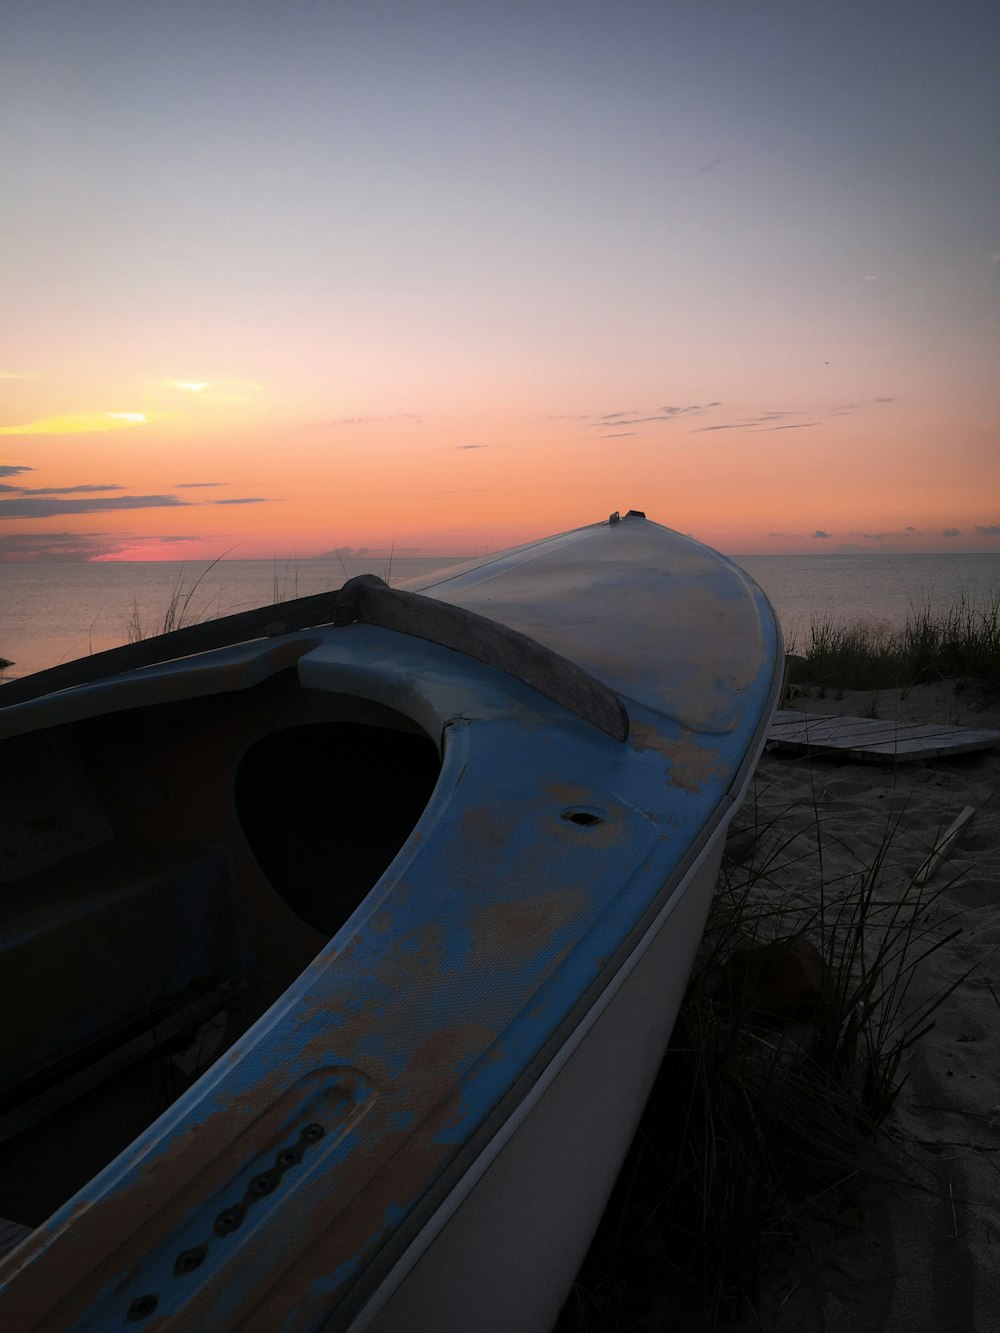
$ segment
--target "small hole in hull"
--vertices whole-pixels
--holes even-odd
[[[561,817],[566,821],[582,827],[593,827],[604,823],[603,817],[592,811],[579,809],[564,811]]]

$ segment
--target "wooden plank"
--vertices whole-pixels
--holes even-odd
[[[894,742],[899,739],[922,739],[936,732],[897,726],[876,721],[863,725],[839,725],[835,723],[826,728],[803,728],[812,739],[829,740],[833,743],[849,745],[856,741],[868,745]]]
[[[769,731],[769,743],[779,748],[841,755],[869,762],[904,762],[936,758],[1000,746],[1000,731],[962,728],[939,724],[921,724],[783,710],[776,714]]]
[[[872,719],[847,716],[783,712],[775,715],[771,730],[772,734],[796,734],[806,728],[811,736],[842,735],[847,736],[855,734],[873,738],[882,732],[888,738],[953,737],[960,733],[969,737],[1000,737],[1000,732],[955,727],[948,724],[899,722],[891,719]]]
[[[817,717],[812,719],[804,719],[791,724],[787,724],[785,729],[791,734],[799,734],[805,730],[812,735],[833,735],[850,734],[854,732],[864,733],[869,730],[870,725],[865,719],[849,718],[842,719],[836,718]]]
[[[964,744],[979,744],[984,734],[986,738],[984,744],[996,743],[1000,738],[1000,732],[996,736],[996,740],[991,742],[988,733],[963,732],[958,729],[923,727],[903,728],[882,727],[866,733],[862,732],[850,733],[848,738],[853,735],[859,742],[869,748],[885,745],[908,746],[925,746],[942,745],[946,747],[960,742]]]
[[[953,756],[970,753],[1000,745],[1000,739],[992,741],[951,739],[939,741],[929,740],[904,741],[896,745],[889,743],[864,747],[858,750],[858,757],[875,762],[883,762],[894,759],[903,762]]]
[[[915,738],[949,733],[951,729],[925,725],[849,717],[830,717],[818,715],[793,723],[785,723],[771,729],[771,736],[799,737],[807,734],[812,740],[861,738],[866,741],[892,740],[897,737]]]

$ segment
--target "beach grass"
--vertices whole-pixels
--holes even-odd
[[[984,598],[961,595],[956,603],[940,611],[928,606],[913,608],[903,627],[896,630],[873,622],[840,623],[830,618],[813,619],[804,645],[790,644],[790,652],[801,654],[796,676],[829,689],[909,689],[916,685],[953,677],[976,677],[992,688],[1000,688],[1000,589]]]
[[[218,594],[214,600],[204,594],[204,584],[211,572],[230,552],[225,552],[192,577],[184,567],[178,572],[165,608],[152,622],[143,611],[135,597],[124,617],[126,642],[133,643],[216,618],[224,614],[218,603]],[[280,566],[276,557],[272,564],[271,601],[275,605],[297,598],[299,594],[299,567],[295,558],[289,555]],[[380,575],[387,583],[391,582],[394,554],[393,546],[386,563],[381,566]],[[336,552],[345,584],[351,576],[339,548]]]
[[[222,615],[221,609],[203,596],[199,598],[199,592],[211,572],[230,552],[226,552],[213,560],[196,576],[189,579],[184,566],[176,576],[166,607],[157,621],[151,625],[145,617],[135,596],[125,618],[126,642],[136,643],[155,636],[169,633]]]
[[[601,1223],[557,1326],[557,1333],[594,1333],[606,1329],[714,1329],[753,1313],[770,1264],[792,1247],[807,1245],[816,1225],[856,1226],[858,1186],[874,1172],[890,1173],[890,1155],[882,1151],[882,1127],[904,1082],[907,1054],[932,1025],[934,1012],[960,981],[930,995],[912,983],[923,962],[959,932],[934,891],[886,872],[896,827],[891,821],[868,865],[849,875],[823,876],[806,891],[795,889],[796,832],[815,820],[822,864],[821,811],[801,805],[763,821],[758,801],[749,802],[732,829],[705,937],[670,1043],[631,1148]],[[822,962],[820,987],[807,1011],[786,1011],[782,1022],[751,986],[731,984],[733,958],[744,949],[804,939]]]

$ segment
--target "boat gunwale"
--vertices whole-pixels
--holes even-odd
[[[623,742],[628,734],[628,711],[616,693],[586,670],[532,638],[476,612],[415,592],[393,589],[375,575],[360,575],[344,584],[339,590],[236,614],[95,654],[0,686],[0,720],[4,709],[45,704],[104,685],[150,687],[149,703],[157,700],[155,668],[172,667],[185,671],[213,665],[196,659],[243,646],[305,635],[301,652],[309,651],[309,630],[361,623],[383,627],[454,650],[475,661],[506,672],[615,739]],[[232,688],[232,681],[224,681],[215,688]]]

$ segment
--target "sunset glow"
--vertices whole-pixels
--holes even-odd
[[[42,6],[15,0],[0,49],[0,114],[14,127],[4,150],[7,273],[0,355],[0,559],[38,559],[74,534],[77,559],[208,558],[235,547],[242,557],[311,556],[344,545],[477,554],[590,522],[628,506],[730,552],[1000,550],[1000,241],[994,149],[1000,115],[994,65],[1000,14],[988,6],[847,6],[585,3],[522,6],[249,4],[65,7],[53,24]]]
[[[144,412],[90,412],[45,418],[17,425],[0,426],[0,435],[24,436],[33,435],[61,435],[98,432],[122,429],[130,426],[146,424],[149,418]]]

